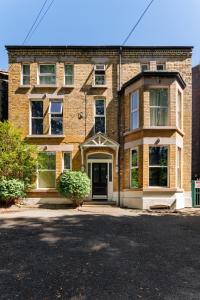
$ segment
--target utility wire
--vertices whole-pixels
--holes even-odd
[[[42,6],[35,19],[35,20],[29,30],[22,44],[24,45],[31,33],[31,32],[33,29],[41,14],[48,0],[45,0]]]
[[[28,40],[29,40],[37,29],[40,24],[49,10],[53,4],[53,2],[56,0],[52,0],[44,13],[35,27],[31,33]]]
[[[122,45],[123,46],[125,45],[132,34],[135,30],[138,25],[143,18],[146,13],[152,4],[154,0],[151,0],[151,1],[143,12],[138,20],[134,26],[131,30],[130,32],[123,42]]]

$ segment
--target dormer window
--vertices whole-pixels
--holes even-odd
[[[106,69],[104,64],[96,64],[94,67],[94,85],[104,85],[106,84],[105,69]]]

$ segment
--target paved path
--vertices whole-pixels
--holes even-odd
[[[89,299],[94,300],[103,299],[164,299],[183,300],[200,299],[200,213],[193,212],[197,216],[191,216],[186,210],[183,215],[175,214],[168,215],[148,214],[144,212],[104,207],[84,207],[79,210],[19,209],[15,212],[2,210],[0,216],[0,300],[26,299],[43,300],[53,299]]]

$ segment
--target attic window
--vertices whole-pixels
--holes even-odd
[[[103,64],[98,64],[94,66],[94,82],[95,80],[94,84],[97,85],[104,85],[106,84],[105,75],[105,65]]]

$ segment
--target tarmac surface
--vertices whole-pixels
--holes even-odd
[[[23,299],[27,300],[84,299],[153,299],[178,299],[183,300],[200,299],[200,210],[185,210],[179,213],[157,212],[153,213],[112,207],[83,207],[79,209],[50,209],[30,208],[0,209],[0,300]]]

